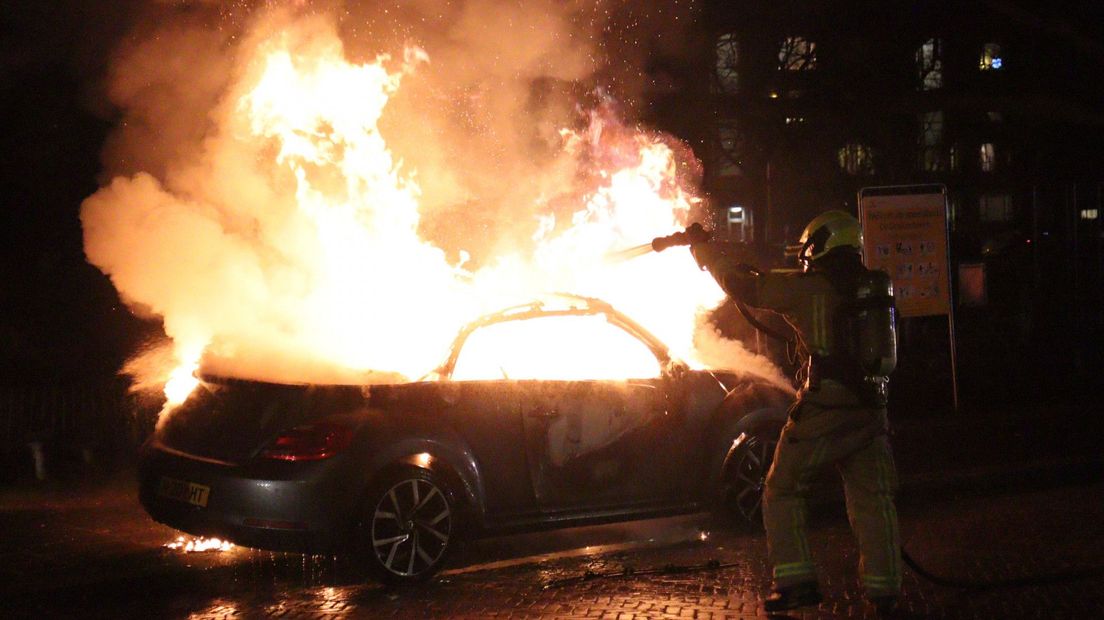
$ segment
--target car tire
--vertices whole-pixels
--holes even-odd
[[[740,431],[730,443],[730,448],[722,466],[720,485],[715,513],[727,521],[742,527],[758,530],[762,528],[762,499],[766,478],[769,472],[782,427],[782,423],[770,422]]]
[[[387,472],[371,485],[364,498],[354,534],[354,541],[358,562],[374,580],[391,585],[409,585],[425,582],[439,571],[455,546],[459,527],[459,515],[456,497],[444,479],[432,470],[413,466],[403,466]]]

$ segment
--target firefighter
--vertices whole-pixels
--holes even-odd
[[[823,468],[833,464],[843,477],[849,520],[860,550],[860,571],[866,596],[882,615],[893,611],[901,585],[901,564],[897,515],[894,502],[897,480],[887,436],[886,393],[888,376],[897,362],[892,286],[885,272],[867,270],[861,260],[861,233],[858,221],[848,213],[830,210],[813,219],[804,230],[798,245],[786,248],[800,260],[802,271],[762,273],[747,265],[734,247],[706,240],[703,231],[688,230],[693,255],[738,305],[777,311],[793,327],[799,349],[807,356],[804,382],[780,436],[764,492],[763,515],[775,583],[764,604],[768,613],[817,604],[822,600],[806,534],[807,494],[811,479]]]

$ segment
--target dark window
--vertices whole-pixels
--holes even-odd
[[[921,114],[919,118],[919,134],[918,138],[919,154],[919,167],[922,171],[933,172],[938,172],[946,169],[946,151],[944,147],[944,115],[942,111],[934,111]]]
[[[959,144],[951,144],[949,151],[949,155],[950,169],[957,171],[961,169],[961,166],[963,150]]]
[[[736,93],[739,82],[739,75],[738,71],[739,49],[738,42],[734,34],[729,33],[719,36],[716,45],[716,64],[715,68],[719,86],[723,92]]]
[[[721,150],[721,155],[717,171],[718,176],[722,177],[741,176],[741,149],[742,143],[737,124],[733,121],[722,121],[718,126],[718,137]]]
[[[979,167],[984,172],[991,172],[995,170],[996,166],[996,155],[994,143],[982,143],[979,148]]]
[[[923,43],[916,53],[916,59],[919,76],[919,86],[921,90],[932,90],[941,88],[943,84],[942,43],[940,39],[932,38]]]
[[[1006,222],[1011,220],[1013,215],[1012,202],[1009,195],[1001,194],[1003,195],[984,195],[979,198],[979,220],[987,222]]]
[[[851,175],[874,175],[873,149],[867,145],[858,143],[849,143],[840,148],[837,153],[838,163],[841,169]]]
[[[808,71],[816,68],[816,43],[801,37],[787,37],[783,41],[778,54],[778,69],[788,71]]]

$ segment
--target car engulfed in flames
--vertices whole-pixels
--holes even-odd
[[[264,549],[352,556],[378,580],[394,583],[417,582],[435,575],[461,538],[521,530],[623,520],[724,507],[753,522],[757,519],[760,485],[791,394],[753,375],[732,371],[696,370],[670,354],[666,346],[632,319],[595,298],[558,294],[482,317],[461,329],[444,363],[421,381],[388,385],[286,384],[204,375],[199,385],[146,444],[141,459],[141,503],[155,519],[183,531]],[[601,376],[600,369],[610,367],[610,355],[619,369],[631,368],[631,378]],[[542,360],[565,360],[552,379]],[[626,354],[636,358],[625,367]]]

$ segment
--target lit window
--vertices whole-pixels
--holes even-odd
[[[751,242],[753,233],[751,211],[740,205],[731,205],[727,211],[727,226],[729,238],[741,242]]]
[[[874,173],[874,166],[872,148],[866,145],[855,143],[850,143],[839,149],[837,156],[839,165],[842,170],[852,175],[870,175]]]
[[[1009,195],[982,195],[979,200],[979,220],[989,222],[1003,222],[1010,221],[1013,215],[1012,202]]]
[[[938,89],[943,86],[942,61],[942,47],[940,39],[932,38],[923,43],[916,53],[916,59],[919,75],[921,90],[929,90]]]
[[[946,160],[943,142],[944,130],[944,115],[942,111],[932,111],[920,115],[919,120],[920,129],[918,138],[919,148],[919,166],[921,170],[931,172],[943,171],[946,167]]]
[[[717,173],[721,177],[741,176],[740,152],[741,142],[736,123],[732,121],[726,121],[718,125],[718,134],[721,150],[721,155]]]
[[[736,93],[739,79],[738,70],[739,49],[735,34],[723,34],[718,39],[716,45],[716,72],[719,84],[722,90],[729,93]]]
[[[987,119],[991,122],[995,123],[999,123],[1003,122],[1003,114],[998,111],[990,111],[986,113]]]
[[[1098,219],[1098,209],[1094,208],[1090,209],[1082,209],[1080,214],[1081,219],[1086,220],[1094,220]]]
[[[991,172],[996,168],[995,153],[995,148],[993,143],[985,143],[980,145],[979,154],[979,161],[980,167],[983,172]]]
[[[984,45],[979,63],[979,69],[985,71],[1002,69],[1003,64],[1001,53],[1001,46],[996,43],[988,43]]]
[[[783,42],[778,54],[779,69],[789,71],[801,71],[812,70],[816,68],[816,43],[801,37],[787,37]]]

